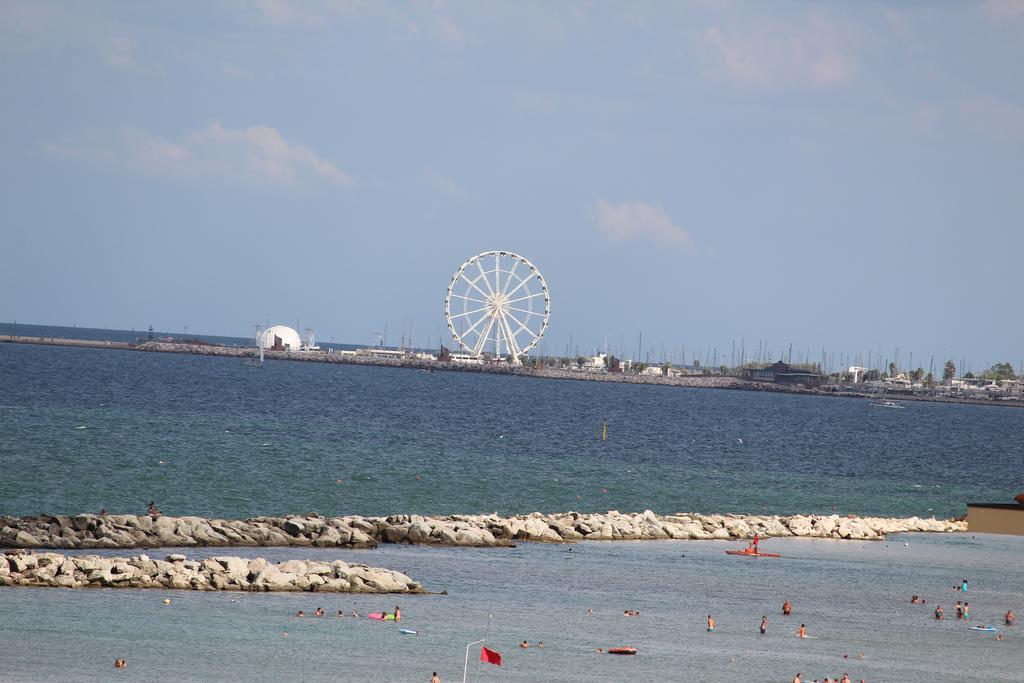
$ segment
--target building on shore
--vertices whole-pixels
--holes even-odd
[[[282,325],[275,325],[262,332],[259,336],[259,345],[266,350],[285,351],[298,351],[302,349],[302,341],[300,335],[292,328]]]
[[[969,531],[973,533],[990,533],[1016,535],[1024,535],[1024,504],[978,503],[968,503],[967,521]]]
[[[810,387],[821,386],[828,381],[827,375],[811,371],[807,369],[792,366],[782,360],[766,367],[758,368],[748,368],[743,372],[746,378],[756,381],[771,382],[790,385],[802,385]]]

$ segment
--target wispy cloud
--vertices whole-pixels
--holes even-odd
[[[829,21],[817,16],[807,21],[769,29],[762,26],[755,29],[727,28],[717,25],[704,30],[701,39],[706,74],[744,84],[760,86],[802,86],[827,87],[844,83],[852,79],[856,72],[856,62],[841,37],[841,31]]]
[[[689,248],[692,244],[691,236],[687,231],[677,226],[661,207],[639,202],[612,204],[600,198],[596,203],[596,217],[597,227],[606,238],[614,242],[637,240],[650,240],[662,245]]]
[[[132,73],[143,73],[147,70],[139,63],[136,57],[137,44],[135,40],[124,36],[115,36],[108,39],[100,49],[100,55],[104,63],[111,68]]]
[[[996,18],[1019,17],[1024,17],[1024,0],[987,0],[984,4],[984,8],[989,15]]]
[[[123,128],[93,141],[64,143],[45,142],[41,145],[46,152],[56,157],[118,167],[126,170],[164,178],[276,187],[293,187],[317,181],[344,187],[352,184],[352,177],[302,144],[287,141],[275,128],[259,124],[242,129],[226,128],[216,121],[206,127],[172,140],[138,128]]]
[[[465,197],[465,191],[461,186],[451,179],[432,170],[427,169],[422,175],[423,180],[432,191],[441,194],[453,199],[461,199]]]

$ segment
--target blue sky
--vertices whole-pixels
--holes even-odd
[[[463,260],[483,250],[521,252],[542,270],[552,291],[552,318],[543,350],[562,354],[571,340],[585,354],[605,343],[634,357],[641,330],[646,353],[731,353],[731,343],[799,351],[914,357],[914,366],[951,356],[979,367],[1024,359],[1020,261],[1024,246],[1024,1],[981,2],[397,3],[262,0],[197,3],[55,3],[0,2],[2,253],[0,320],[244,335],[264,321],[314,327],[321,339],[366,343],[387,324],[391,343],[406,329],[418,345],[444,337],[443,300],[448,279]]]

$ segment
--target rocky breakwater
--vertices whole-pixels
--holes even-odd
[[[814,515],[777,516],[680,514],[659,516],[648,509],[641,513],[540,513],[503,517],[496,514],[439,516],[395,515],[384,517],[351,516],[326,518],[315,515],[228,520],[181,517],[118,515],[41,516],[0,519],[0,546],[17,548],[108,549],[207,546],[298,546],[370,548],[380,543],[478,547],[511,546],[520,541],[545,542],[570,542],[589,540],[716,539],[722,540],[750,538],[756,533],[765,538],[790,536],[863,540],[880,539],[889,534],[911,532],[966,532],[967,522],[951,520]]]
[[[191,560],[180,554],[172,554],[161,560],[142,555],[128,558],[90,555],[70,556],[58,553],[37,553],[15,550],[0,556],[0,586],[62,587],[71,588],[105,587],[110,588],[154,588],[211,591],[297,591],[359,593],[424,593],[422,586],[400,572],[341,561],[323,562],[292,560],[275,564],[261,558],[253,559],[225,556]]]

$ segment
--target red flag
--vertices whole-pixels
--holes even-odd
[[[480,660],[489,663],[500,666],[501,664],[501,653],[491,650],[486,647],[482,647],[481,651]]]

